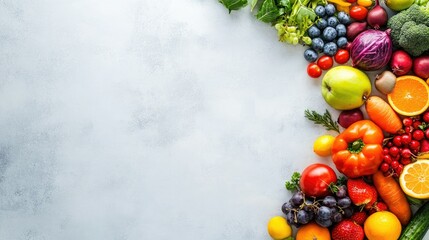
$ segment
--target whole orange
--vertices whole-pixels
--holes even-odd
[[[322,240],[330,240],[331,238],[330,234],[329,229],[321,226],[316,223],[312,222],[303,226],[298,229],[297,234],[295,240],[315,240],[313,239]]]
[[[388,211],[382,211],[371,214],[367,219],[364,224],[364,230],[366,237],[370,240],[391,240],[398,239],[401,233],[402,227],[400,222],[396,216],[392,213]]]

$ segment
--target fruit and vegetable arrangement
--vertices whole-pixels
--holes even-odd
[[[256,18],[274,27],[278,34],[279,41],[303,47],[303,57],[308,63],[306,70],[309,77],[321,80],[320,91],[330,110],[321,113],[310,109],[304,110],[304,118],[326,129],[326,134],[315,138],[313,150],[320,160],[286,177],[285,191],[291,191],[291,198],[285,201],[278,216],[272,217],[268,222],[268,234],[273,239],[287,239],[380,240],[387,239],[416,240],[423,239],[429,228],[429,24],[429,0],[385,0],[381,3],[377,0],[250,0],[219,0],[230,12],[249,5]]]

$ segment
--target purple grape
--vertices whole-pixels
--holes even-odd
[[[291,203],[289,202],[287,202],[283,204],[281,210],[282,208],[282,212],[285,214],[289,213],[293,207]]]
[[[318,218],[323,219],[330,219],[331,217],[331,212],[330,208],[325,206],[321,206],[318,210],[317,215]]]
[[[349,208],[347,207],[351,206],[351,199],[349,197],[345,197],[338,200],[338,206],[342,208]]]
[[[341,213],[337,212],[336,213],[332,215],[331,220],[335,223],[337,223],[343,220],[343,217]]]
[[[335,197],[331,196],[327,196],[323,199],[322,204],[325,206],[329,207],[333,207],[337,205],[337,201],[336,201]]]

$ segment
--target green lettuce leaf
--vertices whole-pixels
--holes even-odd
[[[238,10],[243,7],[247,5],[248,4],[247,0],[219,0],[219,2],[225,6],[229,11],[229,13],[234,10]]]
[[[261,20],[261,21],[269,23],[269,22],[273,22],[280,16],[280,12],[279,9],[276,4],[275,0],[264,0],[260,10],[258,11],[257,15],[257,19]]]

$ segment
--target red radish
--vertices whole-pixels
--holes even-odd
[[[397,76],[401,76],[406,74],[412,69],[413,61],[409,54],[406,52],[402,50],[396,50],[392,55],[390,65],[391,68],[393,73]]]
[[[387,12],[384,8],[379,5],[379,0],[376,0],[375,6],[368,12],[367,21],[369,25],[375,29],[379,29],[384,26],[385,26],[388,20],[388,16]]]
[[[429,78],[429,56],[420,56],[422,57],[415,58],[413,62],[413,70],[416,75],[421,78],[425,80],[428,78]]]
[[[365,22],[354,22],[347,26],[347,28],[346,35],[348,40],[351,41],[353,41],[356,37],[360,33],[366,30],[367,28],[367,23]]]

